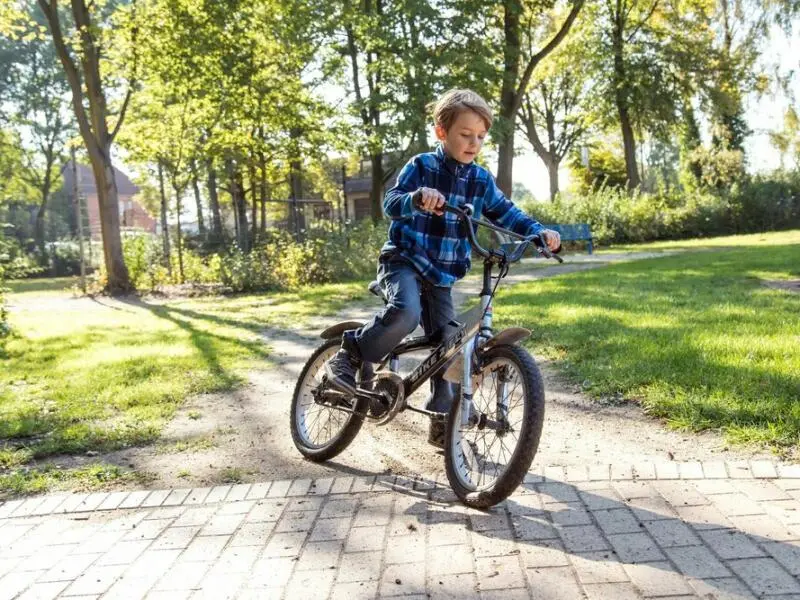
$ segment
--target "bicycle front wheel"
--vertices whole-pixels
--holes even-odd
[[[323,402],[317,402],[314,393],[322,386],[325,373],[324,365],[336,352],[341,346],[341,339],[337,338],[325,341],[311,356],[304,367],[298,379],[293,396],[291,408],[291,434],[296,447],[305,457],[317,462],[325,461],[339,454],[351,443],[359,431],[364,421],[363,415],[367,407],[367,401],[360,398],[353,398],[346,401],[346,407],[355,412],[347,412]],[[358,370],[357,380],[362,381],[362,370]]]
[[[462,423],[462,397],[454,403],[449,414],[446,432],[445,465],[448,479],[454,492],[466,505],[477,508],[487,508],[501,502],[511,494],[523,480],[532,462],[539,445],[544,419],[544,386],[536,363],[527,351],[516,345],[503,345],[492,348],[483,354],[479,371],[473,374],[473,395],[471,416],[468,423]]]

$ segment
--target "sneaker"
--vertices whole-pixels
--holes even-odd
[[[429,427],[428,443],[433,446],[441,449],[445,449],[445,432],[446,426],[444,420],[435,419],[431,419]]]
[[[331,387],[344,394],[350,397],[354,396],[356,391],[356,372],[360,365],[358,360],[353,358],[351,354],[346,350],[342,348],[328,361],[325,364],[325,370]]]

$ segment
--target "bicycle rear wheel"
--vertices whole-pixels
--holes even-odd
[[[539,370],[530,354],[521,347],[513,345],[501,345],[490,349],[482,357],[480,370],[473,375],[473,397],[472,416],[468,424],[462,425],[462,397],[454,403],[449,413],[446,431],[445,463],[448,479],[456,495],[467,505],[476,508],[488,508],[507,498],[524,479],[538,448],[544,420],[544,388]]]
[[[367,409],[367,401],[361,398],[341,399],[342,405],[353,410],[356,414],[336,408],[327,400],[319,402],[313,393],[319,390],[325,374],[324,363],[334,355],[341,345],[341,339],[335,338],[326,341],[312,354],[300,374],[293,395],[291,407],[291,434],[296,447],[305,457],[317,462],[325,461],[341,453],[352,441],[360,430],[364,420],[362,416]],[[360,369],[356,378],[361,381],[362,373]],[[336,398],[335,393],[330,396]]]

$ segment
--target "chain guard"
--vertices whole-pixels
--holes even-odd
[[[394,419],[406,406],[405,397],[405,389],[402,377],[393,371],[377,371],[372,379],[373,391],[382,395],[388,400],[389,404],[388,410],[374,421],[379,426],[385,425]]]

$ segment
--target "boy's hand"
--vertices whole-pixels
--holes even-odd
[[[561,243],[560,234],[556,231],[547,229],[543,229],[540,233],[540,235],[544,240],[547,245],[549,250],[554,253],[559,251],[561,247]]]
[[[420,187],[414,194],[414,204],[416,208],[424,211],[433,213],[442,216],[444,212],[443,208],[446,203],[445,197],[434,188]]]

